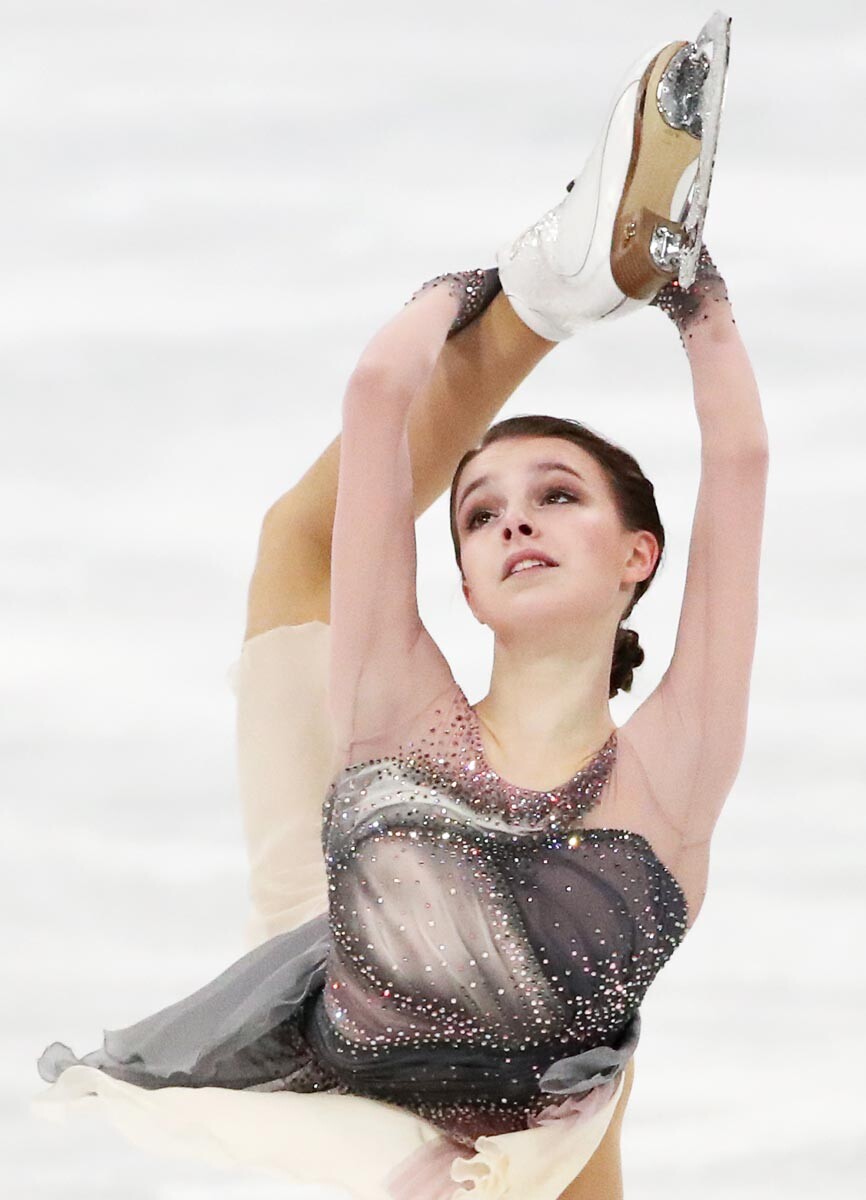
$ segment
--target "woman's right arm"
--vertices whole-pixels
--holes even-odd
[[[428,386],[460,301],[444,282],[418,294],[370,340],[351,376],[344,395],[338,487],[331,551],[331,574],[329,703],[340,766],[368,757],[371,744],[396,736],[398,729],[454,683],[448,663],[421,623],[417,605],[414,495],[408,432],[408,414],[413,399]]]

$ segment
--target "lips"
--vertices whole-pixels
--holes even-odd
[[[515,566],[524,561],[531,560],[537,560],[548,566],[554,567],[560,565],[548,555],[543,552],[534,550],[532,551],[525,550],[513,554],[506,560],[504,568],[503,579],[509,577]]]

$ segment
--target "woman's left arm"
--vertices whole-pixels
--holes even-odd
[[[675,321],[688,357],[694,385],[694,401],[701,434],[701,473],[691,536],[685,588],[672,660],[657,688],[626,724],[632,737],[644,743],[645,755],[655,760],[654,791],[670,822],[692,843],[708,839],[739,770],[745,746],[750,684],[757,630],[759,569],[768,467],[768,439],[755,377],[733,316],[724,282],[704,248],[695,285],[685,291],[669,284],[653,301]]]

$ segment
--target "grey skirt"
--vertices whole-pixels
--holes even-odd
[[[112,1076],[145,1088],[214,1086],[240,1089],[350,1092],[400,1102],[410,1091],[445,1097],[480,1098],[503,1091],[505,1071],[492,1049],[446,1046],[420,1051],[398,1047],[383,1058],[380,1047],[366,1058],[358,1054],[350,1068],[328,1054],[329,1029],[321,1000],[330,945],[327,914],[321,914],[288,932],[277,935],[245,954],[210,982],[183,999],[123,1029],[105,1032],[102,1047],[78,1058],[66,1044],[55,1041],[44,1050],[37,1063],[41,1079],[53,1084],[68,1067],[81,1065],[99,1068]],[[538,1087],[551,1097],[583,1094],[619,1075],[634,1053],[640,1036],[640,1013],[636,1010],[611,1042],[567,1056],[555,1049]],[[522,1056],[511,1054],[507,1071],[510,1079],[520,1078]]]

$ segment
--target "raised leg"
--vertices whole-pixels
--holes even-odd
[[[461,454],[477,443],[506,400],[537,363],[557,344],[534,333],[517,316],[501,292],[476,319],[445,343],[431,385],[410,409],[409,436],[415,491],[416,517],[425,511],[450,484]],[[330,604],[330,550],[337,491],[340,445],[338,435],[295,485],[271,506],[263,519],[255,567],[249,588],[245,640],[280,625],[297,625],[316,620],[328,623]]]

